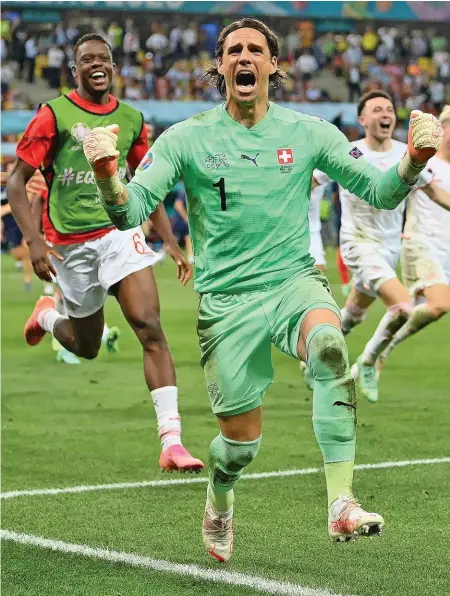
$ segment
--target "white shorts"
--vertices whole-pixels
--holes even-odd
[[[437,285],[450,285],[450,255],[441,254],[430,245],[425,242],[421,242],[416,236],[413,240],[406,240],[403,242],[401,254],[402,274],[403,280],[411,295],[415,297],[422,292],[425,288]]]
[[[160,260],[160,256],[147,246],[141,227],[125,231],[113,230],[97,239],[83,243],[67,245],[55,245],[54,247],[64,258],[63,262],[52,257],[52,262],[57,272],[56,280],[61,290],[68,313],[73,318],[85,318],[101,309],[105,302],[110,288],[115,284],[131,274],[153,265]]]
[[[397,277],[395,269],[400,256],[399,251],[395,252],[387,249],[381,245],[376,243],[360,242],[350,242],[346,241],[340,245],[342,259],[351,272],[353,285],[356,289],[365,294],[372,297],[376,297],[381,286],[386,282]]]
[[[311,256],[315,259],[316,265],[320,265],[325,266],[326,264],[326,259],[325,252],[321,235],[320,231],[316,232],[312,232],[310,236],[310,252]]]

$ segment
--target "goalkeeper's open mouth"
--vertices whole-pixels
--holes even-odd
[[[243,69],[236,74],[235,79],[235,84],[236,88],[240,94],[245,95],[249,95],[255,90],[257,81],[255,74],[252,71]]]

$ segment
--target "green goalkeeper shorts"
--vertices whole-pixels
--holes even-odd
[[[295,275],[284,281],[263,290],[236,294],[218,293],[203,294],[200,299],[197,331],[201,350],[201,363],[205,373],[208,393],[210,398],[213,412],[218,415],[234,415],[248,411],[261,405],[264,393],[273,380],[274,373],[271,355],[271,343],[283,352],[297,358],[297,347],[301,324],[306,314],[314,309],[323,308],[333,311],[340,317],[340,311],[332,296],[327,279],[317,268]]]

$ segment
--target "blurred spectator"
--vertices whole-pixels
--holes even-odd
[[[355,65],[350,67],[348,71],[348,80],[347,80],[349,95],[348,100],[351,104],[353,102],[357,103],[361,95],[361,85],[360,87],[361,79],[361,75],[359,67]]]
[[[34,83],[36,57],[38,52],[37,49],[37,39],[34,35],[30,35],[26,41],[24,46],[25,54],[25,62],[27,73],[26,79],[28,83]]]
[[[64,29],[62,25],[63,24],[58,24],[55,29],[53,36],[53,43],[57,46],[64,46],[66,45],[68,41],[65,30]]]
[[[6,40],[2,38],[0,41],[0,60],[2,64],[6,61],[8,53],[7,48]]]
[[[60,86],[60,80],[62,68],[65,58],[65,53],[62,48],[54,45],[49,48],[47,53],[48,67],[47,65],[48,79],[50,88],[54,89],[58,89]]]
[[[170,31],[169,40],[169,50],[172,55],[181,55],[183,51],[182,43],[183,39],[183,29],[176,24]]]
[[[182,41],[183,49],[187,57],[189,58],[195,55],[199,40],[199,34],[197,25],[195,22],[191,22],[188,27],[183,33]]]
[[[169,41],[167,37],[163,32],[162,26],[159,23],[153,22],[151,28],[152,34],[148,38],[145,43],[146,48],[150,50],[154,54],[159,54],[164,55],[167,51],[169,45]]]
[[[371,56],[375,54],[377,48],[380,40],[377,34],[371,26],[367,26],[365,32],[362,37],[361,44],[362,49],[365,55]]]
[[[73,47],[80,36],[80,33],[78,29],[74,24],[70,23],[66,30],[66,35],[68,43],[72,45]]]
[[[25,43],[27,39],[27,34],[23,31],[18,31],[13,33],[12,46],[12,58],[17,61],[18,69],[18,78],[22,79],[24,75],[25,63],[26,60]]]
[[[305,49],[297,59],[296,64],[297,69],[301,76],[305,80],[309,80],[314,73],[318,70],[319,66],[317,61],[309,49]]]
[[[360,65],[363,57],[363,53],[359,45],[350,45],[344,52],[342,56],[345,64],[348,68]]]
[[[122,29],[117,22],[113,21],[110,25],[107,30],[107,39],[111,47],[114,62],[117,63],[121,61],[123,56],[123,45],[124,33]]]
[[[331,98],[321,89],[319,87],[317,80],[313,79],[308,81],[306,85],[305,94],[305,100],[309,102],[320,102],[327,101]]]
[[[336,49],[336,41],[335,37],[332,33],[328,33],[324,36],[318,39],[318,44],[320,45],[322,52],[328,62],[329,62],[335,53]]]
[[[5,16],[2,13],[1,24],[1,39],[9,43],[11,40],[11,34],[12,24],[10,20],[6,18],[2,18]]]
[[[443,81],[433,81],[429,86],[430,99],[435,109],[439,110],[441,106],[445,103],[445,89]]]
[[[386,45],[388,49],[393,51],[395,46],[395,40],[398,34],[398,30],[394,27],[380,27],[377,32],[382,42]]]
[[[417,58],[423,56],[427,56],[428,52],[428,46],[422,31],[418,30],[414,30],[412,33],[412,36],[410,44],[410,52],[412,57]]]
[[[143,95],[139,80],[135,78],[128,82],[125,88],[125,99],[134,100],[143,100]]]
[[[289,61],[292,62],[299,53],[301,46],[301,37],[299,32],[296,28],[292,28],[286,38],[284,46],[284,51]]]
[[[10,63],[3,63],[1,73],[1,85],[2,103],[3,101],[3,96],[9,92],[11,82],[14,78],[14,73]]]
[[[134,63],[136,59],[140,46],[140,40],[139,35],[132,21],[127,21],[126,30],[123,41],[123,50],[126,60],[128,60],[128,63]]]
[[[193,264],[194,260],[187,213],[186,201],[186,197],[183,185],[180,183],[172,190],[176,192],[176,198],[174,202],[174,208],[176,213],[172,225],[174,234],[181,246],[185,248],[186,252],[186,256],[189,263]]]

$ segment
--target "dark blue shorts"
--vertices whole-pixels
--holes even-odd
[[[179,216],[176,216],[173,221],[173,232],[176,237],[179,241],[189,235],[189,227],[187,223]]]
[[[4,229],[4,233],[6,242],[10,248],[14,248],[21,245],[23,237],[23,235],[14,218],[11,213],[3,217]]]

